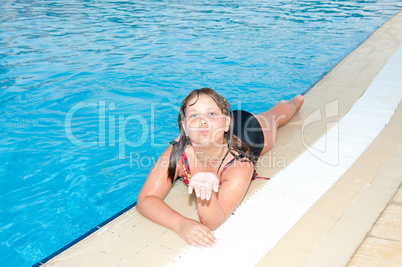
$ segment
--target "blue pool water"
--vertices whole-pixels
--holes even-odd
[[[303,92],[357,46],[385,21],[402,9],[402,4],[395,1],[293,1],[289,0],[257,1],[78,1],[39,1],[5,0],[0,3],[0,266],[24,266],[31,265],[51,254],[134,202],[152,164],[170,140],[179,134],[176,125],[177,111],[183,98],[193,89],[207,86],[215,89],[229,100],[234,108],[240,108],[256,113],[264,111],[281,99],[286,99]]]

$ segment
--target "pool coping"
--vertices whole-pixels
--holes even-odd
[[[86,238],[117,218],[121,215],[130,210],[131,209],[136,207],[137,202],[134,202],[134,203],[130,205],[122,210],[88,231],[71,242],[61,248],[33,265],[31,267],[42,266],[49,261],[55,257],[73,246]]]
[[[291,162],[306,149],[300,137],[302,133],[302,121],[317,109],[323,109],[325,104],[338,100],[339,106],[339,113],[337,118],[331,118],[335,121],[343,117],[368,86],[391,55],[402,42],[402,27],[397,25],[402,25],[402,12],[400,12],[385,23],[361,44],[321,78],[305,94],[306,102],[298,115],[287,125],[279,130],[277,145],[259,160],[259,164],[267,160],[272,163],[272,158],[284,157],[287,163]],[[74,265],[98,264],[111,265],[129,265],[146,263],[151,256],[156,266],[166,265],[181,253],[187,246],[177,235],[166,229],[147,220],[140,215],[133,204],[96,227],[78,239],[33,266],[39,266],[44,263],[48,266],[69,264]],[[181,184],[175,184],[166,200],[173,207],[184,215],[197,219],[194,201],[184,194],[186,188]],[[296,255],[306,254],[306,249],[295,246],[292,242],[300,242],[294,237],[295,241],[289,242],[289,234],[294,233],[305,219],[302,218],[277,245],[284,248],[278,255],[284,251],[297,251]],[[305,141],[310,144],[326,133],[326,121],[315,124],[304,132]],[[339,216],[310,212],[306,212],[307,216],[315,217],[330,224],[339,221],[351,205],[346,205],[343,211],[337,210]],[[258,167],[259,176],[273,177],[284,165],[276,168]],[[339,192],[339,188],[335,185],[322,197],[324,205],[321,200],[317,202],[321,209],[325,210],[325,201],[328,205],[328,197]],[[267,181],[255,181],[250,187],[245,200],[262,186]],[[280,250],[276,247],[261,261],[262,265],[275,259],[275,254]],[[318,244],[324,239],[320,239],[310,252],[319,251]],[[308,266],[306,258],[301,262]],[[313,254],[309,253],[310,261]],[[315,204],[312,209],[318,209]],[[322,235],[329,234],[329,230]],[[357,76],[359,80],[352,79]]]

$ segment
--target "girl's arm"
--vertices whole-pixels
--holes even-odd
[[[222,223],[226,221],[239,205],[243,198],[249,186],[254,169],[252,163],[248,162],[242,162],[238,161],[224,171],[221,178],[222,182],[218,192],[213,191],[210,199],[208,200],[197,197],[197,202],[198,212],[201,223],[208,227],[209,229],[214,230],[219,227]]]
[[[186,241],[191,245],[208,247],[213,245],[216,241],[211,231],[205,226],[194,220],[186,218],[168,206],[163,200],[166,196],[172,184],[170,180],[167,176],[167,168],[172,148],[171,144],[161,155],[149,174],[137,198],[137,210],[143,215],[149,219],[174,231],[177,233]],[[176,176],[179,168],[176,168],[175,178]]]

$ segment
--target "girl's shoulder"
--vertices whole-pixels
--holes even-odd
[[[228,159],[227,163],[225,163],[221,176],[223,178],[237,177],[238,175],[236,174],[244,173],[248,173],[254,171],[254,166],[252,162],[251,162],[246,158],[237,152],[233,150],[227,155],[232,155]]]

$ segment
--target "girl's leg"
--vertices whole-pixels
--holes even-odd
[[[288,101],[283,100],[278,103],[266,112],[261,113],[256,116],[263,130],[265,142],[261,155],[267,153],[273,146],[276,141],[276,137],[277,129],[282,126],[289,122],[292,117],[298,112],[302,105],[304,101],[303,96],[297,94],[292,100]]]

